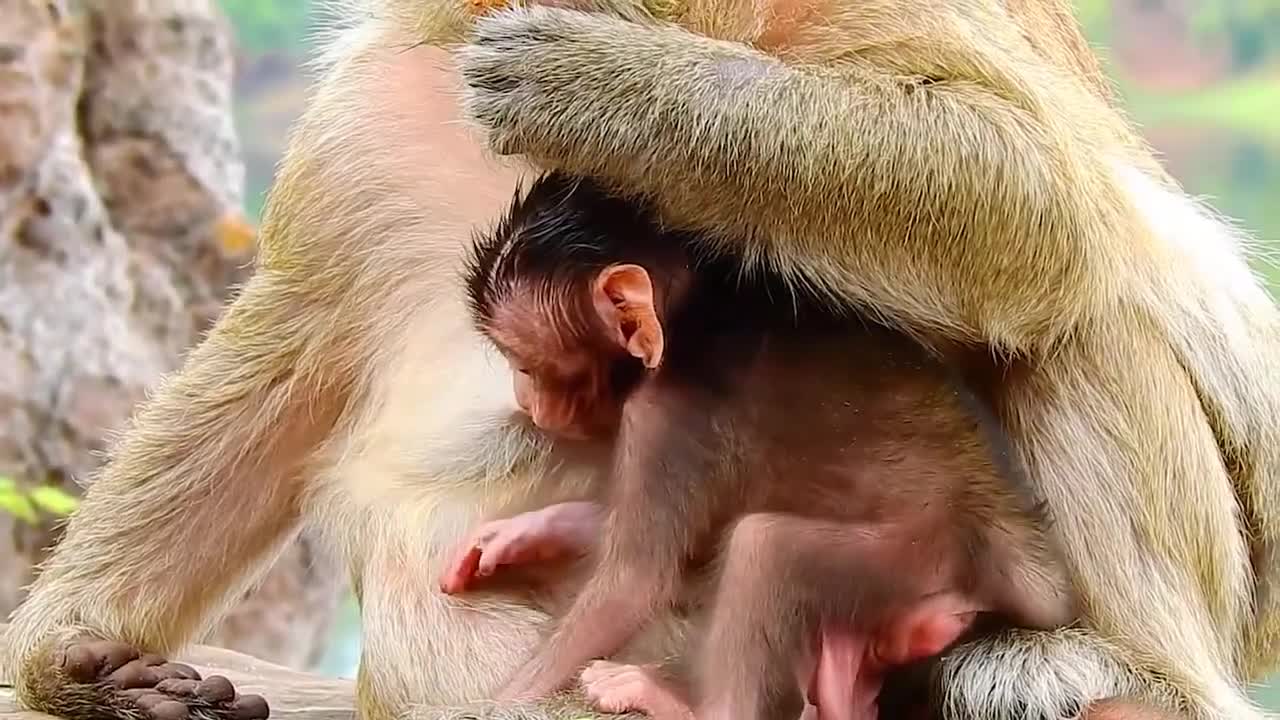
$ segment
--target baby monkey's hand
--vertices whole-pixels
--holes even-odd
[[[585,555],[598,541],[605,510],[600,504],[592,502],[566,502],[481,525],[447,569],[441,581],[441,591],[447,594],[456,594],[466,591],[473,582],[493,575],[498,567],[556,560],[572,555]]]

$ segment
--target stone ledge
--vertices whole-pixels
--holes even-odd
[[[260,694],[267,698],[272,719],[293,718],[297,720],[355,720],[355,684],[353,680],[331,678],[293,670],[230,650],[205,646],[194,646],[176,658],[195,667],[205,676],[216,674],[225,676],[234,684],[239,692]],[[18,709],[12,688],[0,686],[0,720],[53,720],[50,715]],[[5,626],[0,623],[0,636]]]

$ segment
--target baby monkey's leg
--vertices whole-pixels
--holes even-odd
[[[786,515],[760,514],[742,518],[730,535],[707,641],[700,657],[699,674],[701,693],[696,713],[699,720],[749,720],[753,718],[799,717],[806,688],[823,720],[874,720],[883,673],[889,667],[940,653],[971,625],[975,605],[948,589],[929,595],[925,589],[938,584],[938,577],[904,575],[905,560],[913,557],[910,538],[896,537],[877,526],[847,524]],[[806,656],[818,660],[810,681],[797,683],[798,671]],[[929,572],[947,573],[934,563]]]
[[[884,668],[905,665],[941,654],[971,628],[980,608],[972,600],[957,592],[943,591],[911,603],[903,610],[894,614],[876,630],[870,648],[869,660],[875,665]]]
[[[629,665],[600,660],[589,664],[582,672],[580,678],[584,694],[598,711],[610,713],[642,712],[654,720],[693,720],[693,711],[687,699],[687,694],[660,676],[660,667]]]
[[[797,518],[757,515],[742,519],[732,532],[713,608],[711,626],[700,656],[700,678],[704,693],[697,716],[698,720],[751,720],[755,718],[800,718],[806,689],[819,711],[805,713],[806,720],[851,720],[874,716],[854,712],[859,699],[873,711],[880,679],[859,671],[872,649],[867,636],[842,627],[820,624],[824,613],[817,599],[828,582],[804,582],[809,572],[793,573],[784,568],[788,562],[808,563],[810,554],[829,554],[827,540],[815,540],[804,530],[808,523]],[[696,716],[688,695],[657,676],[656,669],[596,661],[580,675],[586,696],[600,710],[608,712],[640,711],[657,720],[690,720]],[[816,647],[811,642],[811,634],[823,627]],[[791,547],[791,535],[800,536],[804,544]]]
[[[640,712],[656,720],[694,720],[695,716],[688,694],[661,676],[658,667],[622,664],[604,660],[591,663],[582,673],[580,678],[585,697],[598,711],[612,713]],[[853,632],[841,632],[837,635],[827,630],[822,635],[820,657],[817,668],[797,667],[796,685],[808,687],[812,704],[806,705],[799,720],[847,720],[860,717],[853,709],[857,697],[875,697],[878,686],[864,687],[865,682],[855,688],[855,683],[870,676],[858,672],[858,667],[866,655],[868,643]],[[821,712],[818,706],[830,708],[828,712]]]
[[[807,689],[808,701],[816,710],[810,715],[817,720],[875,720],[875,699],[879,694],[881,676],[866,664],[872,645],[864,634],[849,629],[827,624],[818,637],[815,668],[800,680]]]
[[[870,637],[833,622],[823,625],[816,648],[816,668],[810,663],[798,663],[793,667],[798,687],[807,687],[809,702],[800,720],[877,720],[876,702],[886,669],[940,654],[971,626],[974,616],[964,598],[948,593],[926,599],[887,622]],[[687,695],[660,676],[659,669],[597,660],[585,669],[580,677],[586,698],[601,712],[643,712],[655,720],[692,720],[694,713]]]
[[[598,543],[605,510],[599,503],[581,501],[560,503],[505,519],[484,523],[474,532],[453,561],[447,567],[441,581],[442,593],[451,594],[464,593],[476,580],[492,576],[499,567],[551,561],[588,552]]]
[[[818,639],[817,664],[808,681],[809,700],[816,709],[816,720],[875,720],[879,714],[876,703],[887,671],[892,668],[939,655],[971,627],[976,615],[972,604],[960,594],[945,592],[924,599],[897,613],[871,631],[855,631],[844,625],[827,621]]]

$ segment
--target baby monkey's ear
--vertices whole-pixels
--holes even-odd
[[[601,271],[595,282],[592,301],[611,338],[629,353],[642,361],[646,368],[657,368],[662,361],[664,350],[663,330],[656,312],[654,290],[649,274],[642,266],[631,264],[611,265]]]

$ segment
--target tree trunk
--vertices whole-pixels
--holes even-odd
[[[237,225],[244,177],[231,116],[231,42],[228,27],[209,0],[81,0],[73,13],[64,1],[0,0],[0,195],[0,473],[27,487],[49,483],[74,492],[91,477],[111,431],[119,428],[148,386],[172,369],[216,317],[234,284],[246,279],[250,259],[226,241],[244,237]],[[344,586],[330,559],[305,537],[288,550],[257,590],[249,593],[208,641],[289,666],[310,667],[324,650]],[[0,511],[0,618],[18,603],[44,548],[57,539],[55,521],[47,516],[34,525]]]

